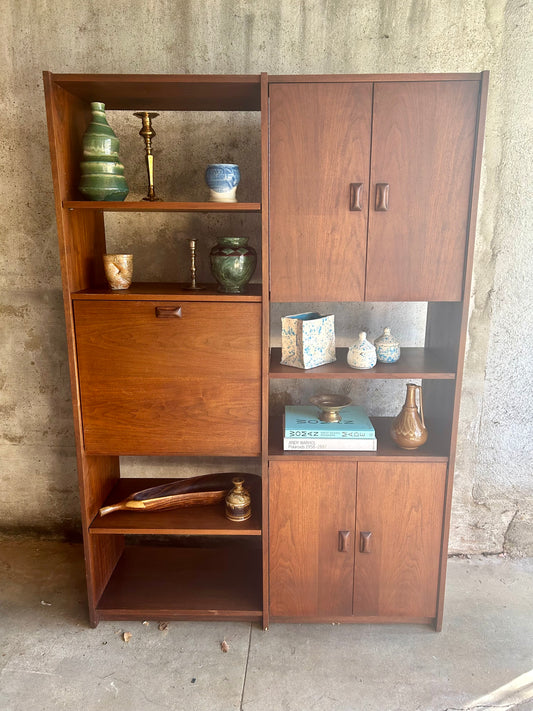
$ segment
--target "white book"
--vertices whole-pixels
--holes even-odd
[[[336,439],[310,438],[283,438],[283,450],[308,450],[347,451],[377,451],[377,439],[342,440]]]

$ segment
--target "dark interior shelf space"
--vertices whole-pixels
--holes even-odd
[[[72,94],[88,102],[99,101],[105,103],[107,110],[202,111],[259,111],[261,107],[261,98],[260,94],[261,80],[260,75],[208,75],[102,74],[52,74],[51,78],[53,82]]]
[[[262,598],[261,548],[245,546],[240,547],[233,542],[229,547],[192,548],[137,546],[127,546],[124,551],[97,606],[98,619],[200,619],[227,618],[249,620],[261,618]]]
[[[455,379],[456,359],[450,351],[412,347],[414,348],[402,348],[400,359],[395,363],[387,364],[378,362],[372,369],[362,370],[351,368],[347,363],[348,348],[336,348],[337,360],[332,363],[305,370],[280,364],[281,358],[281,348],[272,348],[270,362],[270,378],[334,378],[383,379],[387,378],[396,379],[420,378],[427,379]]]
[[[189,301],[260,302],[262,298],[262,285],[258,283],[248,284],[243,294],[227,294],[218,292],[218,285],[214,283],[199,284],[205,288],[201,290],[193,290],[187,289],[187,284],[182,283],[134,282],[127,290],[113,290],[109,288],[87,289],[73,293],[72,298],[76,300],[100,300],[104,299],[121,300],[134,300]]]
[[[71,200],[63,202],[63,208],[71,210],[98,210],[110,212],[176,212],[237,213],[248,212],[261,213],[261,202],[241,203],[193,202],[165,201],[103,201]]]
[[[209,536],[261,536],[261,489],[260,480],[249,488],[252,500],[252,518],[243,522],[232,522],[225,517],[225,507],[223,502],[218,504],[160,511],[117,511],[102,517],[97,515],[90,527],[90,534],[125,534],[170,535],[183,534]],[[137,491],[167,483],[172,480],[161,478],[120,478],[103,505],[108,506],[119,502]]]
[[[282,417],[272,417],[269,424],[269,459],[297,460],[323,458],[330,460],[338,459],[343,460],[347,458],[356,460],[373,461],[379,460],[429,462],[448,461],[449,441],[449,433],[438,427],[432,428],[431,421],[425,421],[429,433],[428,442],[417,450],[405,450],[398,447],[391,438],[390,427],[394,418],[390,417],[370,417],[375,430],[378,448],[375,452],[355,451],[321,451],[317,452],[309,451],[284,451],[282,438],[283,432]]]

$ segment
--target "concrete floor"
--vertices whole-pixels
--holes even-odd
[[[110,710],[153,711],[162,709],[176,711],[439,711],[477,708],[533,710],[533,560],[513,560],[497,557],[450,560],[443,630],[440,634],[421,626],[317,625],[273,625],[266,634],[255,624],[230,622],[170,623],[165,631],[156,624],[103,622],[95,629],[88,628],[81,546],[32,540],[0,540],[0,711]],[[226,654],[220,649],[223,639],[230,646]],[[129,642],[124,642],[124,631],[132,634]]]

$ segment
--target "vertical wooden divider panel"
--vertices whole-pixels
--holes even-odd
[[[261,426],[261,438],[262,498],[262,572],[263,612],[262,623],[263,629],[267,629],[269,624],[269,588],[268,584],[269,572],[268,549],[268,497],[269,475],[268,469],[269,413],[269,395],[270,343],[270,274],[269,251],[269,112],[268,77],[266,73],[261,73],[261,202],[262,206],[261,227],[262,273],[262,344],[261,351],[262,361],[261,365],[262,369],[261,387],[262,391]]]
[[[457,311],[461,310],[460,323],[458,313],[452,314],[443,309],[443,305],[428,305],[428,325],[426,337],[426,344],[439,337],[433,332],[449,326],[458,331],[457,352],[457,364],[453,410],[450,423],[450,447],[442,541],[438,607],[435,625],[436,631],[440,631],[442,626],[446,572],[455,462],[463,372],[466,347],[470,294],[471,290],[476,223],[481,173],[484,133],[487,105],[489,72],[485,71],[480,76],[476,120],[476,130],[473,154],[472,176],[469,195],[470,199],[467,230],[468,236],[464,258],[463,273],[464,274],[462,303],[456,306]],[[449,324],[444,324],[447,317]]]
[[[93,540],[89,534],[89,526],[94,516],[100,493],[108,492],[119,475],[119,457],[88,458],[84,452],[72,299],[72,293],[87,288],[101,286],[103,281],[102,255],[105,251],[104,217],[100,211],[75,212],[63,208],[63,201],[78,198],[77,189],[82,147],[82,138],[91,116],[89,105],[55,83],[50,72],[44,72],[44,82],[56,212],[68,349],[81,505],[82,529],[85,553],[90,622],[94,626],[98,621],[96,606],[106,584],[120,556],[123,546],[123,536],[102,536],[102,540]]]

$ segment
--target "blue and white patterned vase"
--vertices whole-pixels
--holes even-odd
[[[208,165],[205,175],[206,182],[210,190],[210,200],[216,202],[237,202],[236,195],[236,190],[240,180],[240,173],[238,165],[234,164],[212,164]]]
[[[281,364],[304,369],[312,368],[336,361],[335,343],[334,314],[329,314],[323,316],[316,311],[282,317],[281,321],[282,325],[281,339],[282,347],[282,355]]]
[[[383,334],[374,341],[378,361],[385,363],[393,363],[399,360],[400,356],[400,347],[398,339],[394,337],[391,333],[390,327],[385,327]]]
[[[366,332],[360,332],[356,343],[349,348],[347,362],[350,367],[358,369],[369,369],[375,366],[377,361],[376,349],[366,338]]]

